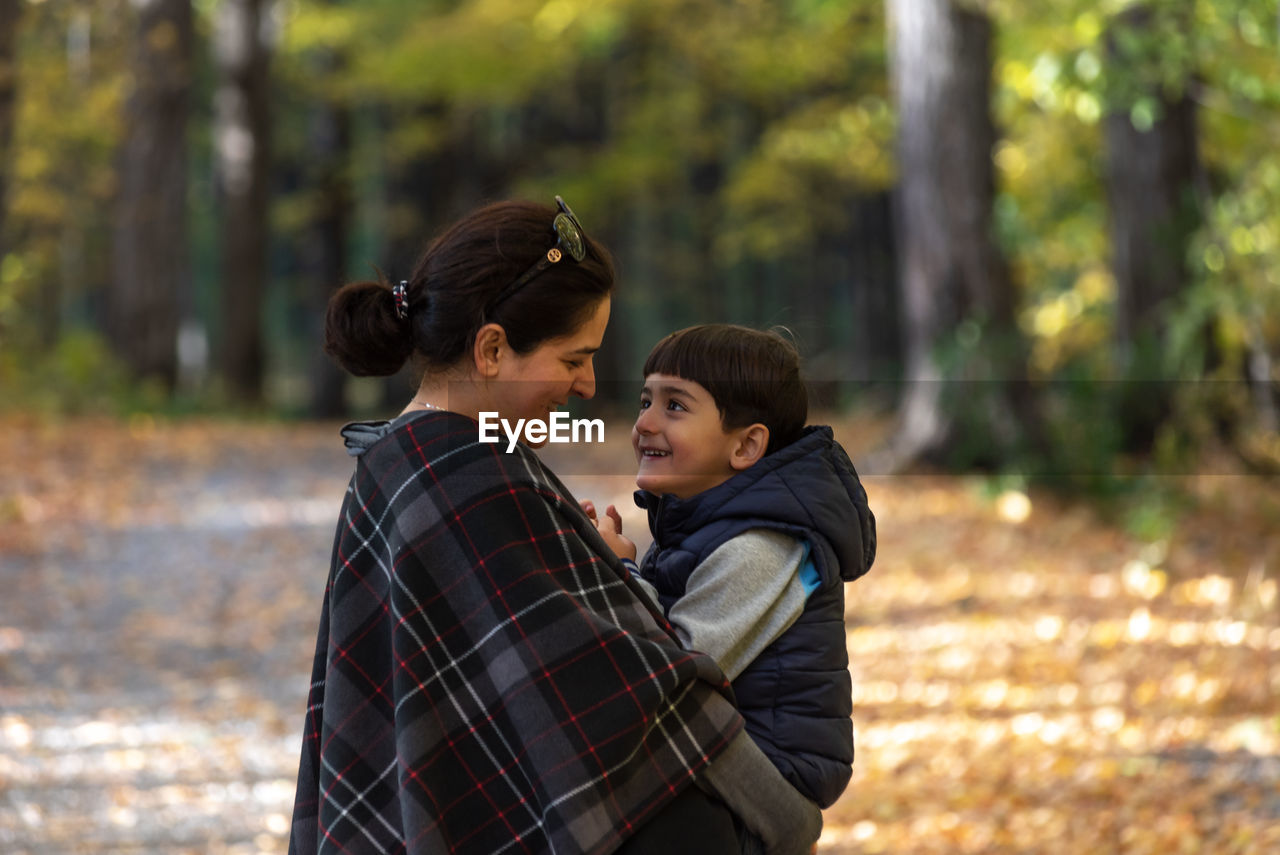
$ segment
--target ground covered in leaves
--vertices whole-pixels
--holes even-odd
[[[865,476],[879,524],[880,552],[873,572],[847,589],[858,754],[853,783],[828,813],[819,851],[827,853],[1269,853],[1280,848],[1280,485],[1243,475],[1202,475],[1155,481],[1137,502],[1099,506],[957,476]],[[4,853],[284,853],[316,622],[336,512],[351,466],[332,425],[91,420],[60,424],[10,417],[0,422],[0,847]],[[629,451],[612,436],[609,446],[546,454],[579,496],[622,505],[629,533],[643,540],[642,519],[629,508]],[[836,433],[854,446],[860,434],[851,428]]]

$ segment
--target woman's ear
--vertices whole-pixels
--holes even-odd
[[[738,437],[731,453],[730,464],[732,468],[739,471],[744,470],[755,464],[765,455],[769,441],[769,429],[763,423],[755,423],[737,431]]]
[[[473,345],[473,365],[482,378],[491,378],[497,375],[502,358],[507,346],[506,334],[503,327],[495,323],[487,323],[478,330]]]

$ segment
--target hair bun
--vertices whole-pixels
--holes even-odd
[[[413,350],[412,338],[397,311],[396,299],[391,288],[380,282],[363,281],[347,284],[330,298],[326,319],[324,348],[344,369],[357,376],[387,376],[397,373],[405,364]]]

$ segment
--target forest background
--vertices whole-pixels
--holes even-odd
[[[286,850],[301,719],[336,510],[351,469],[335,435],[340,419],[398,412],[414,378],[345,379],[318,348],[325,300],[347,279],[406,275],[432,232],[486,199],[566,197],[589,232],[614,250],[621,275],[595,399],[575,411],[608,418],[608,444],[542,451],[576,494],[629,507],[628,531],[642,541],[627,437],[642,357],[663,332],[704,320],[788,327],[805,357],[816,409],[856,458],[878,519],[880,552],[872,573],[849,589],[847,622],[858,750],[851,788],[825,815],[822,853],[1270,853],[1280,848],[1280,480],[1280,11],[1264,0],[150,0],[0,0],[0,851],[48,854],[276,855]]]
[[[345,381],[317,347],[326,296],[350,278],[406,275],[431,233],[480,202],[509,196],[569,199],[590,231],[615,251],[622,276],[610,335],[599,362],[605,397],[630,406],[637,367],[653,341],[670,329],[707,319],[789,327],[802,347],[819,406],[901,417],[875,467],[890,472],[918,459],[1088,482],[1118,470],[1190,471],[1210,449],[1251,470],[1274,470],[1279,459],[1276,353],[1280,350],[1280,18],[1264,0],[1051,0],[1043,3],[838,0],[731,2],[596,0],[416,2],[401,0],[0,1],[0,380],[5,408],[45,412],[232,411],[327,416],[386,408],[410,386]]]

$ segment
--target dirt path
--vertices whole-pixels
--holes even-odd
[[[1245,478],[1204,479],[1179,485],[1199,501],[1161,540],[1140,539],[1094,511],[1039,495],[990,497],[968,478],[866,478],[880,528],[880,557],[871,574],[848,589],[858,757],[851,789],[828,813],[822,852],[1260,853],[1280,851],[1280,606],[1280,500],[1274,487]],[[336,509],[351,468],[332,426],[158,424],[144,420],[130,424],[82,423],[55,428],[10,420],[0,429],[0,853],[283,853],[293,792],[301,717]],[[631,507],[628,450],[614,444],[589,456],[548,454],[575,493],[624,508],[629,530],[641,536],[643,523]]]
[[[336,509],[350,468],[331,427],[296,429],[186,425],[169,431],[145,422],[128,427],[87,425],[37,436],[20,460],[6,459],[5,484],[20,484],[16,497],[7,497],[9,549],[1,555],[4,596],[0,598],[0,851],[7,853],[284,853],[310,659]]]

